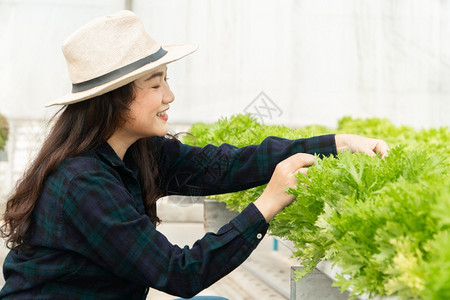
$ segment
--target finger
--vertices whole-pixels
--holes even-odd
[[[287,158],[278,164],[276,168],[279,170],[285,170],[280,172],[285,172],[285,174],[294,174],[300,169],[304,167],[309,166],[315,163],[316,157],[310,154],[301,153],[297,153]]]
[[[379,140],[373,149],[375,153],[379,152],[382,158],[383,158],[387,156],[388,154],[389,148],[386,142],[382,140]]]
[[[375,151],[369,148],[365,148],[362,150],[362,154],[363,153],[372,157],[376,156],[376,152],[373,152]]]
[[[300,173],[306,177],[307,177],[308,180],[311,181],[310,177],[309,179],[307,174],[308,168],[302,168],[298,170],[297,173]],[[302,182],[303,183],[299,183],[303,186],[307,188],[308,188],[310,187],[306,184]]]
[[[305,176],[308,177],[307,174],[308,168],[301,168],[296,172],[299,173],[300,173]]]
[[[297,153],[288,158],[287,161],[291,163],[295,168],[294,170],[297,170],[306,166],[308,166],[313,165],[316,161],[317,158],[313,155],[305,153]]]

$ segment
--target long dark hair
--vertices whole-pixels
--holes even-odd
[[[130,83],[124,86],[100,96],[63,107],[50,121],[55,120],[50,132],[33,162],[16,185],[15,189],[7,201],[3,224],[0,228],[0,235],[6,239],[8,248],[20,248],[32,222],[32,215],[36,202],[42,191],[47,176],[56,169],[63,160],[94,149],[106,141],[118,127],[122,126],[126,120],[130,104],[135,98],[134,83]],[[156,149],[150,138],[138,140],[130,149],[132,155],[139,169],[139,180],[141,185],[146,213],[155,225],[159,220],[156,214],[155,204],[161,193],[157,186],[156,180],[158,171],[154,156]]]

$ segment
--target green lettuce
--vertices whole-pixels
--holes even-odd
[[[356,153],[343,152],[334,157],[323,158],[308,170],[308,177],[299,174],[297,187],[287,191],[296,196],[296,200],[271,221],[271,234],[290,240],[296,245],[294,255],[306,268],[296,275],[300,278],[314,268],[322,260],[330,260],[340,271],[334,284],[344,290],[349,290],[352,298],[363,294],[384,296],[394,295],[404,299],[450,299],[450,131],[447,127],[416,130],[406,126],[396,126],[387,120],[374,118],[365,120],[343,117],[334,130],[316,125],[294,129],[283,126],[263,125],[248,115],[237,115],[229,118],[224,118],[213,124],[194,124],[190,131],[194,135],[183,141],[201,146],[209,143],[216,144],[228,143],[240,146],[260,143],[266,136],[277,136],[293,139],[331,133],[349,133],[385,139],[392,148],[388,157],[383,159]],[[230,209],[240,211],[261,195],[265,185],[231,194],[213,196],[220,201],[224,201]]]

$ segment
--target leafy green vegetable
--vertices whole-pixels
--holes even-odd
[[[6,117],[0,114],[0,150],[4,148],[7,140],[9,131],[9,126]]]
[[[294,254],[306,268],[296,276],[302,277],[322,260],[329,260],[341,270],[334,284],[342,289],[351,291],[351,297],[357,297],[364,293],[371,295],[396,295],[403,299],[450,299],[450,132],[448,128],[415,130],[406,126],[395,126],[387,120],[375,119],[364,120],[347,117],[340,120],[336,129],[331,130],[321,126],[315,126],[293,129],[282,126],[263,126],[247,115],[239,115],[226,119],[222,119],[213,125],[195,124],[190,132],[196,137],[197,145],[229,143],[239,146],[259,143],[267,136],[273,135],[292,139],[330,133],[350,133],[385,139],[393,149],[385,159],[346,152],[341,153],[336,157],[323,158],[308,170],[308,177],[298,174],[299,184],[288,192],[296,196],[296,201],[271,220],[271,233],[292,241],[296,249]],[[215,196],[218,200],[226,202],[229,208],[240,211],[263,192],[263,186],[231,194]]]

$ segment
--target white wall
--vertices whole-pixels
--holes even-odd
[[[0,0],[0,112],[10,117],[22,118],[29,117],[36,118],[47,117],[56,110],[44,109],[44,104],[49,102],[53,99],[63,95],[70,90],[70,83],[60,46],[65,38],[73,31],[88,21],[95,17],[122,9],[124,1],[112,0],[93,1],[85,0]]]
[[[450,126],[450,1],[426,0],[385,0],[373,1],[327,0],[303,1],[285,0],[229,0],[225,1],[203,0],[134,0],[131,7],[144,21],[149,32],[162,43],[196,42],[201,46],[196,53],[185,59],[169,66],[169,76],[176,98],[170,112],[171,123],[212,122],[220,117],[242,112],[263,91],[282,112],[263,119],[267,123],[280,123],[297,126],[314,123],[335,126],[336,120],[345,115],[364,118],[373,116],[389,118],[397,124],[407,124],[417,127]],[[61,43],[68,34],[92,18],[124,8],[126,1],[0,0],[0,112],[12,117],[48,117],[53,110],[44,109],[42,105],[70,91],[70,85],[60,47]],[[262,100],[254,102],[259,106]]]

